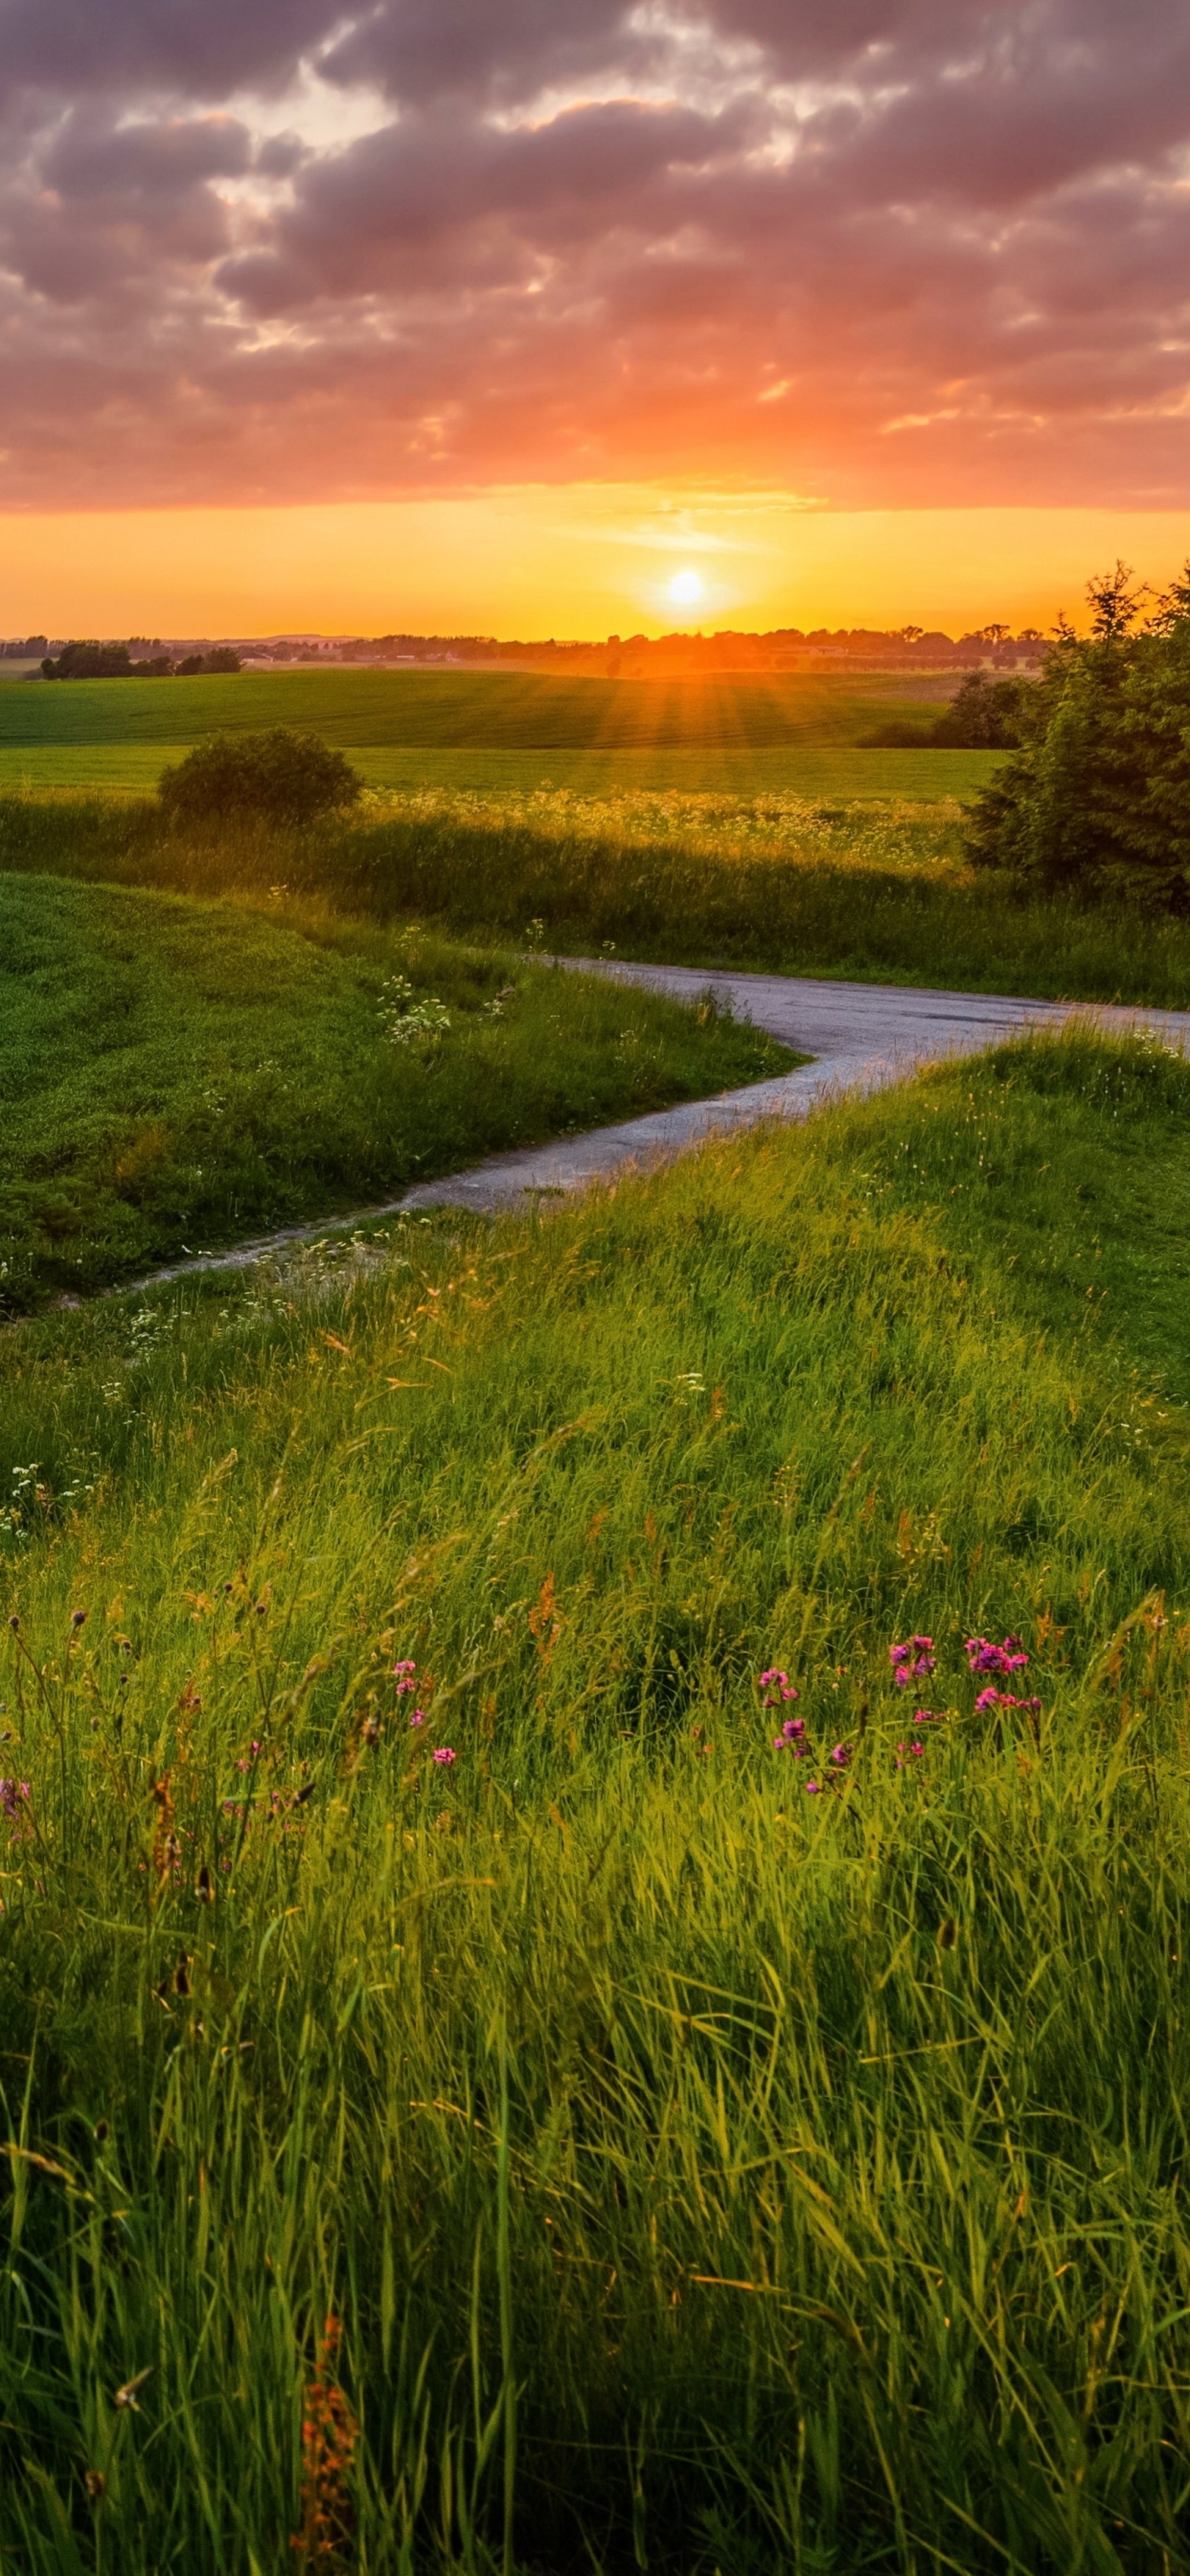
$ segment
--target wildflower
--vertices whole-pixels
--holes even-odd
[[[411,1658],[396,1662],[392,1669],[397,1688],[397,1695],[412,1693],[417,1686],[412,1676],[416,1674],[416,1663]]]
[[[976,1713],[983,1713],[1000,1705],[1001,1695],[994,1685],[989,1685],[977,1695],[975,1702]]]
[[[31,1793],[29,1781],[19,1782],[14,1779],[0,1779],[0,1812],[15,1820],[22,1816],[22,1801],[28,1801]]]
[[[818,1780],[806,1780],[806,1797],[811,1798],[817,1798],[822,1787],[822,1782]]]
[[[851,1748],[840,1741],[834,1746],[829,1756],[830,1763],[837,1768],[844,1768],[851,1761]]]
[[[1007,1676],[1025,1667],[1030,1660],[1018,1636],[1009,1633],[999,1645],[981,1635],[964,1641],[971,1673],[993,1673]]]
[[[421,1708],[416,1708],[409,1717],[408,1723],[411,1728],[421,1727],[425,1722],[425,1713]]]
[[[435,1749],[432,1757],[435,1764],[445,1767],[451,1767],[455,1762],[457,1757],[453,1748],[447,1747],[440,1747]]]
[[[899,1688],[907,1688],[911,1681],[926,1677],[934,1672],[936,1661],[932,1636],[915,1635],[907,1641],[892,1645],[888,1651],[895,1684]]]
[[[791,1685],[787,1672],[775,1667],[760,1673],[758,1686],[766,1693],[764,1705],[775,1707],[783,1701],[797,1700],[799,1693],[795,1685]]]

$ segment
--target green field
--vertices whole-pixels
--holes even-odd
[[[303,2422],[329,2315],[342,2323],[329,2374],[360,2435],[330,2496],[346,2563],[377,2576],[854,2576],[1178,2576],[1190,2563],[1190,2239],[1186,2219],[1190,1362],[1190,1071],[1157,1045],[1025,1044],[784,1132],[727,1145],[534,1223],[415,1222],[393,1229],[387,1265],[345,1282],[331,1258],[37,1322],[0,1336],[0,1549],[9,1637],[0,2032],[11,2163],[0,2270],[0,2562],[35,2576],[280,2569],[303,2522]],[[1032,1661],[981,1710],[962,1640],[1019,1631]],[[936,1641],[927,1720],[893,1687],[888,1648],[918,1631]],[[755,1676],[784,1666],[801,1698],[765,1708]],[[813,1758],[771,1749],[793,1708]]]
[[[562,790],[592,799],[648,792],[721,795],[792,794],[814,801],[965,798],[977,792],[994,773],[1002,755],[978,752],[770,747],[749,751],[720,748],[605,751],[408,749],[351,745],[348,756],[371,788],[407,792],[429,790],[502,796]],[[0,792],[152,792],[165,766],[183,757],[189,744],[5,747],[0,738]]]
[[[347,752],[372,786],[522,792],[550,785],[593,795],[643,789],[725,793],[793,791],[812,797],[969,794],[993,774],[996,754],[857,750],[856,743],[884,710],[924,721],[937,711],[937,697],[907,698],[893,679],[711,679],[694,682],[555,678],[518,672],[334,671],[263,673],[162,682],[105,681],[33,686],[0,695],[0,787],[151,790],[164,766],[209,731],[284,724],[311,728]]]
[[[712,677],[695,681],[556,677],[519,671],[400,671],[336,669],[153,681],[93,681],[27,686],[0,701],[0,739],[5,745],[193,743],[211,730],[252,728],[279,723],[315,730],[338,747],[630,750],[773,747],[802,741],[815,747],[852,744],[889,704],[924,719],[936,711],[936,699],[913,699],[886,677],[864,681],[812,677]]]
[[[329,1209],[356,1206],[498,1150],[768,1075],[793,1059],[758,1033],[589,978],[574,979],[447,938],[338,922],[266,893],[264,911],[13,873],[0,878],[0,1311],[24,1306],[54,1289],[79,1294],[169,1258]],[[395,974],[404,977],[413,1001],[435,996],[449,1016],[443,1036],[406,1043],[391,1035],[388,999]]]

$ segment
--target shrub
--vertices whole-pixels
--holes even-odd
[[[981,669],[967,673],[953,699],[928,726],[901,719],[892,720],[864,738],[864,747],[897,748],[945,748],[975,750],[1003,750],[1019,745],[1035,684],[1014,678],[988,679]]]
[[[933,746],[954,748],[1001,750],[1015,747],[1020,742],[1034,683],[1010,677],[988,679],[982,671],[971,671],[964,678],[956,694],[934,724],[930,738]]]
[[[251,817],[281,825],[297,826],[357,801],[363,782],[342,755],[313,734],[276,726],[266,731],[218,735],[199,745],[176,767],[163,772],[158,793],[165,809],[174,820],[201,824]]]
[[[1190,910],[1190,566],[1137,632],[1142,596],[1129,590],[1130,570],[1118,563],[1114,573],[1087,584],[1093,617],[1091,637],[1080,639],[1064,624],[1050,650],[1040,685],[1029,692],[1020,747],[975,805],[966,849],[976,864],[1014,869],[1045,888],[1104,893],[1179,910]]]

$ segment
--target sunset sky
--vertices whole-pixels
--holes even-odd
[[[370,0],[353,16],[324,0],[0,0],[0,632],[435,628],[564,635],[689,624],[1046,622],[1117,551],[1159,580],[1190,550],[1190,8],[1168,0],[718,0],[688,10],[647,0]]]

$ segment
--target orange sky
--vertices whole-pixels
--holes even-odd
[[[1160,585],[1190,552],[1190,514],[1073,509],[813,511],[775,494],[671,493],[635,484],[513,488],[471,497],[265,509],[20,515],[0,525],[0,632],[247,634],[298,628],[325,632],[472,632],[541,637],[716,628],[916,623],[953,632],[993,619],[1048,628],[1060,607],[1077,616],[1087,575],[1121,556]],[[669,585],[684,572],[696,574],[703,588],[696,601],[675,603]]]

